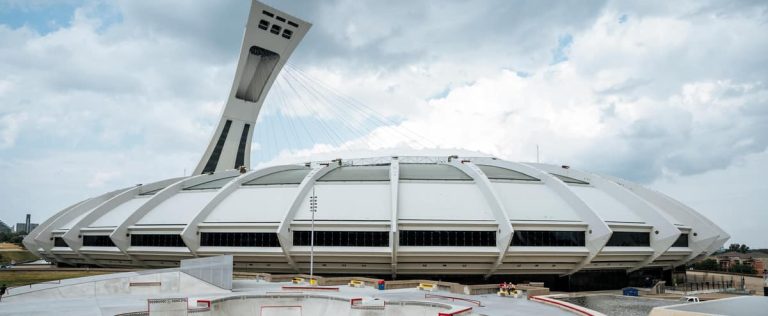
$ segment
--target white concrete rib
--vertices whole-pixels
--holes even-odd
[[[90,199],[87,199],[76,203],[58,212],[40,224],[34,229],[22,240],[22,244],[26,247],[27,250],[38,256],[46,255],[47,256],[53,256],[43,249],[43,255],[37,250],[42,248],[42,244],[36,240],[43,230],[44,230],[58,219],[72,209],[85,202]]]
[[[68,232],[61,236],[73,250],[77,252],[83,245],[81,230],[85,228],[121,204],[126,202],[134,198],[139,194],[159,189],[178,181],[183,178],[179,177],[160,181],[130,188],[111,198],[100,205],[73,225]]]
[[[72,250],[74,252],[79,256],[85,259],[90,263],[102,266],[88,256],[79,251],[82,246],[82,235],[80,234],[80,230],[84,222],[83,220],[91,218],[99,218],[93,215],[98,211],[99,215],[100,215],[107,211],[112,209],[121,203],[130,199],[141,189],[137,186],[126,190],[116,195],[99,205],[70,228],[62,237],[62,238]]]
[[[393,157],[390,162],[390,189],[391,207],[390,230],[390,244],[392,277],[395,278],[397,274],[397,268],[399,244],[399,232],[398,228],[399,210],[399,160],[395,157]]]
[[[701,254],[706,253],[720,237],[721,230],[716,226],[704,219],[694,211],[690,211],[674,203],[672,199],[631,182],[612,177],[606,177],[625,187],[668,214],[672,217],[680,220],[684,224],[692,228],[689,234],[689,247],[691,250],[691,254],[685,258],[675,263],[673,266],[677,266],[685,264],[689,262]]]
[[[229,196],[240,188],[243,183],[277,172],[304,168],[298,165],[280,165],[252,171],[242,175],[229,182],[217,192],[217,193],[206,205],[202,207],[190,221],[186,225],[181,234],[182,239],[195,257],[197,255],[197,251],[200,247],[200,235],[198,225],[204,221],[217,206]]]
[[[186,186],[196,185],[200,183],[238,175],[238,171],[232,170],[209,175],[207,174],[194,176],[182,179],[168,186],[154,194],[148,201],[138,208],[121,223],[109,236],[118,249],[133,260],[136,264],[143,264],[127,251],[130,246],[130,237],[128,233],[129,227],[135,224],[157,206],[177,194]]]
[[[287,263],[291,266],[294,271],[299,272],[298,268],[290,253],[293,239],[291,235],[290,226],[296,214],[302,203],[309,203],[303,199],[311,190],[315,184],[316,180],[331,171],[339,167],[340,164],[332,163],[327,166],[323,166],[312,169],[304,178],[299,186],[293,202],[281,220],[277,230],[277,237],[283,252],[286,258]]]
[[[473,163],[468,161],[464,163],[454,160],[446,164],[454,166],[473,178],[474,182],[484,197],[497,223],[497,233],[496,246],[499,252],[498,256],[485,276],[487,278],[494,274],[502,264],[511,242],[514,231],[506,209],[498,196],[490,181],[483,171]]]
[[[35,238],[35,240],[40,247],[47,253],[54,257],[61,262],[67,262],[51,252],[51,249],[54,248],[52,232],[60,228],[77,217],[99,205],[122,192],[131,189],[129,188],[112,191],[79,203],[54,220],[44,228],[40,230],[40,232]]]
[[[606,244],[610,238],[612,231],[596,211],[591,208],[567,186],[568,185],[553,175],[530,164],[521,164],[537,170],[537,174],[532,176],[538,177],[551,189],[562,198],[587,225],[586,240],[586,247],[589,252],[588,256],[567,273],[564,275],[569,275],[577,272],[590,263],[599,253]]]
[[[652,204],[641,198],[631,191],[615,182],[595,174],[591,174],[573,169],[568,169],[569,174],[564,176],[575,176],[590,179],[589,183],[594,187],[604,192],[626,206],[627,208],[653,227],[650,236],[650,247],[654,250],[653,254],[649,256],[628,271],[631,272],[642,268],[651,263],[668,250],[681,234],[680,230],[674,224],[662,211]],[[557,166],[551,165],[537,164],[536,167],[551,173],[562,174],[562,168]]]

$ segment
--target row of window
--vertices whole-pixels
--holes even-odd
[[[212,246],[235,247],[280,247],[276,233],[249,233],[227,232],[223,232],[207,233],[205,232],[201,234],[201,246]]]
[[[131,236],[131,246],[163,247],[186,247],[180,235],[170,234],[135,234]]]
[[[389,246],[389,232],[383,231],[314,231],[314,246],[334,246],[357,247],[385,247]],[[293,244],[297,246],[311,246],[311,231],[293,231]]]
[[[575,247],[585,246],[585,231],[523,231],[515,230],[511,244],[513,246],[535,246],[552,247],[556,246]]]
[[[104,247],[115,247],[114,243],[109,236],[105,235],[97,235],[93,236],[87,235],[83,237],[83,246]]]
[[[399,232],[399,246],[442,246],[465,247],[483,247],[496,245],[496,231],[424,231],[404,230]],[[314,231],[314,246],[369,247],[389,247],[389,232],[383,231]],[[511,246],[562,247],[578,247],[585,246],[585,231],[524,231],[516,230],[511,241]],[[280,247],[276,233],[203,232],[201,236],[201,246],[246,247]],[[186,247],[180,235],[164,234],[133,234],[131,238],[131,246],[172,247]],[[628,247],[639,247],[650,246],[650,235],[646,232],[614,232],[605,246]],[[83,246],[115,247],[109,236],[103,236],[84,236]],[[310,246],[311,231],[293,231],[294,246]],[[672,247],[688,247],[688,234],[681,234]],[[61,237],[54,237],[54,247],[69,247]]]
[[[411,231],[407,230],[399,232],[399,246],[464,246],[475,247],[496,246],[496,231]]]

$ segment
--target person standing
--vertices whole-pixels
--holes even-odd
[[[4,285],[0,286],[0,301],[2,300],[2,296],[5,295],[7,288],[6,284],[2,284]]]

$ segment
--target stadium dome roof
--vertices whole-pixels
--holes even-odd
[[[236,253],[239,263],[265,271],[288,272],[306,270],[309,226],[315,197],[316,256],[326,262],[317,272],[345,273],[349,263],[357,261],[370,273],[431,274],[513,274],[536,273],[568,274],[584,269],[617,269],[634,270],[645,267],[673,267],[712,253],[727,240],[728,235],[700,214],[666,196],[630,182],[589,173],[562,166],[516,163],[489,157],[429,156],[407,156],[337,160],[273,166],[241,173],[234,170],[166,180],[111,192],[79,203],[56,214],[35,231],[34,240],[25,240],[29,248],[61,262],[110,266],[166,266],[186,257]],[[452,263],[437,268],[412,262]]]

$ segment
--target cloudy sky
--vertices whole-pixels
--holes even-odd
[[[614,1],[279,1],[266,2],[315,24],[269,95],[256,129],[252,164],[339,151],[413,147],[455,148],[481,152],[516,161],[535,161],[538,144],[542,161],[618,176],[650,186],[688,204],[716,222],[732,235],[732,242],[768,248],[768,183],[768,60],[768,4],[763,1]],[[76,201],[118,188],[190,173],[208,141],[230,88],[249,5],[247,0],[209,1],[167,0],[128,1],[0,0],[0,213],[0,220],[17,223],[29,211],[38,222]],[[349,113],[371,114],[375,111],[379,117],[361,119]]]

